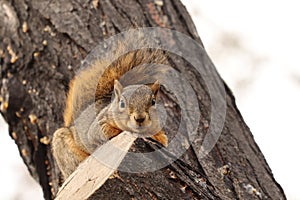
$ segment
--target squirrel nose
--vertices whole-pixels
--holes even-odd
[[[134,116],[135,121],[139,123],[143,123],[145,119],[145,117],[141,116],[136,116],[138,117]]]

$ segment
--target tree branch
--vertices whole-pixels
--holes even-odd
[[[87,199],[91,195],[104,184],[109,177],[115,172],[131,146],[137,137],[128,132],[122,132],[122,133],[110,140],[99,148],[83,162],[78,166],[77,170],[72,173],[64,183],[61,187],[55,199],[60,200],[70,199],[77,200]]]

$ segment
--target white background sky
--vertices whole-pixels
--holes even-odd
[[[263,153],[273,172],[276,180],[281,184],[289,200],[300,200],[300,175],[299,171],[300,167],[300,133],[299,129],[300,101],[300,63],[299,59],[300,45],[300,29],[299,25],[300,17],[300,6],[299,1],[291,0],[279,0],[275,1],[265,0],[240,1],[236,0],[219,1],[215,0],[183,0],[192,17],[208,53],[225,81],[233,91],[239,108],[255,139]]]
[[[233,91],[239,108],[255,139],[265,156],[274,174],[275,178],[282,186],[289,200],[300,200],[300,172],[300,161],[299,157],[300,149],[300,133],[298,129],[300,109],[300,63],[299,59],[300,37],[299,19],[300,20],[299,2],[295,0],[279,0],[275,1],[265,0],[240,1],[236,0],[219,1],[213,0],[183,0],[192,17],[208,53],[225,81]],[[30,176],[20,158],[14,142],[9,138],[6,125],[0,119],[0,155],[1,159],[0,170],[0,200],[13,200],[42,199],[41,189]]]

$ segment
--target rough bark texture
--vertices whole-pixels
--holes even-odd
[[[60,0],[56,1],[36,0],[14,0],[10,1],[0,0],[0,39],[1,99],[1,113],[9,125],[9,132],[19,148],[20,154],[33,177],[38,181],[43,189],[45,199],[52,199],[58,190],[59,184],[59,171],[52,157],[49,143],[55,130],[63,125],[62,112],[64,108],[65,93],[68,89],[68,84],[84,58],[102,39],[133,27],[154,26],[167,27],[186,34],[202,44],[192,21],[186,10],[179,0],[165,0],[161,1],[147,0],[120,0],[90,1]],[[97,193],[99,199],[203,199],[285,199],[284,193],[280,186],[274,179],[271,171],[253,137],[237,108],[231,91],[226,87],[227,112],[226,119],[222,134],[213,150],[203,159],[198,160],[196,154],[199,144],[195,143],[182,157],[163,169],[150,173],[133,174],[120,172],[120,178],[109,179]],[[199,104],[202,116],[200,124],[199,133],[205,133],[210,117],[210,101],[207,89],[200,75],[195,75],[192,70],[181,58],[174,58],[176,69],[184,73],[191,83],[199,99]],[[168,108],[175,130],[180,117],[176,106]],[[143,150],[151,150],[157,147],[152,144],[138,139],[136,147]],[[162,97],[166,101],[171,101],[167,93]]]

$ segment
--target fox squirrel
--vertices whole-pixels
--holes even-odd
[[[124,131],[134,132],[143,137],[150,137],[167,147],[168,139],[165,133],[160,127],[158,115],[155,104],[160,86],[158,81],[150,85],[130,85],[123,87],[118,80],[127,72],[140,65],[155,63],[161,64],[166,63],[166,58],[160,50],[146,49],[140,49],[123,55],[111,64],[104,60],[98,60],[93,64],[87,68],[82,70],[70,83],[70,87],[68,92],[64,114],[64,127],[57,130],[54,134],[52,142],[52,148],[54,157],[62,173],[64,180],[68,177],[84,159],[88,157],[96,148],[108,140]],[[82,126],[76,125],[76,119],[94,102],[94,106],[92,111],[96,112],[94,119],[87,119],[83,118]],[[114,94],[114,99],[110,103],[112,94]]]

